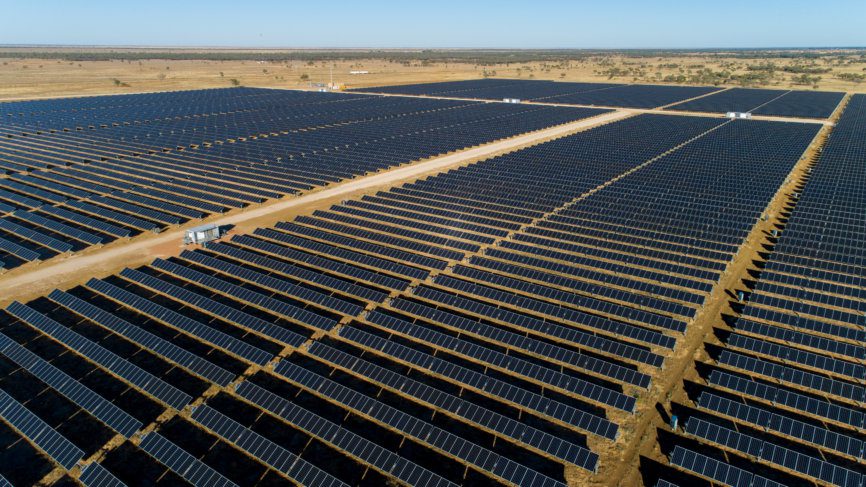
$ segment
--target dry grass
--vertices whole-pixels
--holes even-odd
[[[562,62],[501,63],[483,66],[464,62],[429,62],[425,61],[395,62],[378,59],[345,61],[283,62],[188,60],[98,61],[70,61],[51,59],[0,59],[0,100],[44,97],[128,93],[233,86],[233,80],[242,85],[279,88],[298,88],[308,86],[310,81],[327,83],[331,79],[350,88],[382,85],[481,78],[485,75],[510,78],[629,83],[659,83],[670,77],[694,77],[700,70],[727,71],[736,77],[756,73],[747,68],[769,62],[776,66],[776,72],[763,84],[756,82],[749,86],[792,89],[814,89],[811,85],[794,84],[793,78],[799,75],[783,71],[785,67],[804,65],[832,71],[819,75],[818,89],[866,93],[866,81],[859,83],[837,79],[841,73],[866,74],[866,60],[853,54],[805,62],[801,59],[747,59],[692,55],[660,58],[609,56]],[[367,70],[370,74],[350,75],[350,70]],[[726,84],[740,85],[738,81]]]

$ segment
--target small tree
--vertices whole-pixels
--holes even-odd
[[[230,84],[231,82],[232,86],[239,86],[240,84],[239,80],[235,78],[231,78],[233,79],[230,79]]]
[[[300,80],[303,81],[308,81],[310,77],[309,76],[307,73],[304,73],[300,75]]]

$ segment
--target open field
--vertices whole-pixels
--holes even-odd
[[[336,54],[236,51],[230,60],[102,60],[14,59],[0,67],[0,93],[8,98],[232,87],[244,88],[10,104],[0,122],[0,261],[8,269],[0,274],[0,476],[17,485],[49,485],[110,479],[127,484],[523,486],[710,486],[864,485],[866,461],[866,309],[862,181],[866,178],[866,94],[808,101],[782,91],[631,88],[620,98],[611,86],[551,95],[551,99],[603,92],[610,104],[595,108],[547,103],[537,83],[521,83],[539,102],[514,104],[467,101],[458,96],[392,96],[253,89],[247,87],[299,88],[331,77],[348,88],[491,77],[603,82],[705,81],[718,69],[730,70],[722,87],[801,88],[790,77],[821,72],[820,90],[856,91],[861,85],[833,78],[866,66],[861,52],[591,53],[566,62],[547,51],[542,61],[498,63],[504,53],[380,53],[372,60],[357,52]],[[180,246],[184,230],[202,222],[231,229],[207,245]],[[774,115],[727,119],[712,101],[719,94]],[[176,50],[153,50],[149,56],[180,56]],[[683,101],[702,113],[675,111]]]
[[[138,51],[133,59],[93,60],[75,59],[74,50],[65,53],[70,59],[35,58],[40,49],[0,49],[0,99],[9,99],[159,91],[185,89],[230,87],[235,81],[245,86],[292,88],[308,86],[309,82],[328,83],[332,80],[349,88],[495,77],[525,79],[627,83],[659,83],[757,87],[805,90],[817,88],[831,91],[866,92],[866,58],[862,52],[832,52],[820,57],[812,57],[813,52],[798,57],[789,53],[757,52],[751,58],[748,52],[727,55],[723,53],[671,53],[631,55],[607,53],[544,61],[501,62],[502,56],[457,58],[446,62],[423,54],[405,54],[389,61],[387,53],[364,59],[361,53],[354,53],[352,59],[316,59],[316,51],[296,56],[302,59],[291,60],[292,55],[281,51],[240,52],[245,60],[219,60],[219,51],[177,51],[147,50],[151,56],[194,57],[196,52],[212,55],[215,59],[149,59]],[[369,74],[352,75],[349,71],[369,71]],[[12,52],[24,58],[2,57]],[[101,49],[99,57],[112,56]],[[123,50],[118,49],[116,57],[123,58]],[[272,57],[289,58],[285,60],[267,60]]]

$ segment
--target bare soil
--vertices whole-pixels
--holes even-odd
[[[747,76],[754,73],[754,67],[762,63],[773,63],[777,68],[770,77],[758,81],[730,80],[721,86],[751,86],[768,88],[810,90],[815,89],[865,93],[866,82],[847,81],[839,78],[842,74],[855,75],[866,74],[866,61],[854,55],[816,60],[809,67],[832,70],[828,73],[816,74],[821,79],[815,83],[801,84],[793,79],[801,75],[785,72],[785,68],[803,65],[803,59],[773,58],[749,60],[707,54],[658,58],[618,56],[604,56],[554,63],[543,62],[505,63],[482,65],[464,62],[390,61],[380,59],[306,62],[230,61],[196,60],[86,61],[28,58],[0,58],[0,100],[146,92],[230,87],[235,85],[280,88],[308,88],[311,82],[340,84],[348,88],[472,79],[484,77],[595,82],[689,84],[699,71],[727,72],[734,76]],[[368,74],[350,74],[351,71],[368,71]],[[679,76],[686,77],[681,81],[667,81]],[[706,80],[695,84],[713,84]]]

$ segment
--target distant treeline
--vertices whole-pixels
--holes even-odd
[[[562,61],[614,56],[645,57],[661,57],[699,55],[753,59],[790,58],[814,59],[840,56],[840,51],[814,50],[770,50],[748,49],[672,50],[582,50],[566,49],[544,50],[294,50],[215,50],[123,49],[86,49],[38,50],[34,48],[15,49],[0,50],[0,58],[39,59],[55,59],[69,61],[100,61],[181,60],[294,62],[376,59],[397,62],[425,61],[430,62],[456,62],[480,64],[518,63],[540,61]],[[849,49],[843,52],[847,55],[866,55],[866,50]]]

